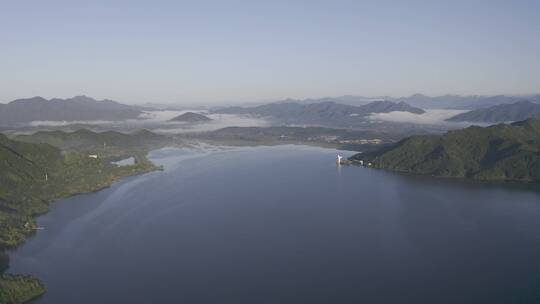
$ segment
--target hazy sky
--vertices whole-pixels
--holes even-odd
[[[180,103],[271,100],[289,97],[300,98],[345,95],[386,95],[401,96],[419,92],[431,95],[451,93],[459,94],[540,93],[540,1],[313,1],[78,1],[6,1],[0,0],[0,101],[5,102],[13,99],[38,95],[50,98],[84,94],[98,98],[109,98],[129,103],[152,102],[176,102]]]

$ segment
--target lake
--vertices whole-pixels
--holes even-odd
[[[44,229],[11,254],[10,272],[36,275],[46,283],[49,291],[36,303],[411,303],[540,303],[540,192],[529,186],[495,185],[400,175],[379,170],[352,166],[335,166],[336,150],[301,146],[280,146],[206,150],[164,149],[152,152],[150,158],[166,170],[128,178],[102,191],[61,200],[52,205],[51,211],[37,220]]]

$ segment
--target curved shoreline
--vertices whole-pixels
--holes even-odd
[[[23,245],[30,238],[36,235],[37,231],[36,219],[41,216],[50,212],[48,207],[46,211],[33,214],[31,221],[27,222],[29,228],[25,232],[23,238],[17,240],[17,243],[4,249],[5,254],[8,256],[8,264],[4,273],[0,274],[0,301],[6,301],[6,303],[27,303],[37,299],[47,292],[46,285],[38,278],[24,274],[15,274],[9,272],[9,255],[18,248]],[[94,193],[109,188],[116,183],[126,178],[145,174],[156,171],[163,171],[163,166],[159,166],[149,161],[145,158],[145,162],[139,165],[134,165],[133,171],[123,172],[117,176],[99,182],[89,187],[87,192],[78,190],[58,197],[43,199],[49,206],[59,200],[80,195]]]

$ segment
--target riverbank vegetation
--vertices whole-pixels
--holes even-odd
[[[516,181],[535,182],[540,181],[540,121],[532,118],[524,121],[507,124],[500,124],[484,128],[475,126],[459,130],[449,132],[443,135],[413,136],[405,139],[393,146],[384,148],[373,152],[356,154],[350,160],[354,162],[379,168],[400,172],[446,177],[470,178],[479,180],[502,181]]]
[[[0,303],[11,304],[24,303],[34,299],[42,295],[46,290],[45,285],[39,280],[29,276],[19,275],[4,274],[0,276]]]
[[[35,217],[48,211],[50,203],[57,199],[83,193],[95,191],[109,186],[116,181],[124,177],[161,169],[146,158],[147,152],[152,148],[158,148],[167,144],[168,138],[145,131],[139,132],[135,135],[128,135],[114,132],[105,134],[92,132],[84,130],[70,133],[58,132],[40,132],[40,134],[20,137],[15,140],[0,134],[0,207],[0,273],[8,269],[9,257],[2,251],[16,247],[36,231]],[[43,284],[37,279],[21,275],[1,274],[0,279],[0,303],[20,303],[34,298],[45,291]],[[135,157],[135,164],[123,166],[115,165],[110,161],[127,156]]]

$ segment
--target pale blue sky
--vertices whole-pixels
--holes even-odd
[[[540,1],[215,1],[0,1],[0,101],[5,102],[17,98],[39,95],[49,98],[84,94],[98,98],[109,98],[130,103],[146,102],[211,103],[229,101],[253,101],[345,95],[383,95],[402,96],[419,92],[431,95],[447,94],[523,94],[540,93]]]

